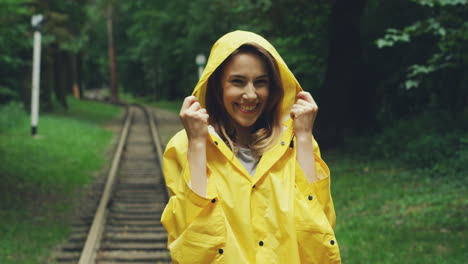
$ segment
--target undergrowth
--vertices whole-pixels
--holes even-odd
[[[332,187],[334,201],[338,219],[337,236],[340,243],[343,263],[358,264],[368,263],[391,264],[395,263],[416,264],[454,264],[463,263],[468,259],[466,237],[468,200],[466,195],[468,184],[468,134],[462,123],[452,120],[442,113],[437,114],[432,113],[398,121],[387,126],[374,136],[363,138],[356,137],[349,140],[346,148],[335,151],[325,152],[324,157],[331,169],[333,183]]]
[[[112,132],[103,129],[103,125],[117,116],[120,111],[118,107],[91,102],[79,101],[69,98],[69,109],[48,113],[40,113],[37,137],[30,136],[30,117],[18,102],[0,106],[0,263],[44,263],[53,246],[66,237],[69,232],[68,219],[75,197],[79,195],[79,189],[93,180],[93,174],[101,168],[106,160],[105,152],[111,142]]]

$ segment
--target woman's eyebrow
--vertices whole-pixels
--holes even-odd
[[[228,78],[239,78],[246,79],[247,77],[243,75],[233,74],[235,75],[229,75]],[[267,78],[269,78],[269,75],[267,74],[263,75],[260,76],[254,78],[256,79]]]
[[[241,78],[245,79],[246,77],[242,75],[241,75],[233,74],[235,75],[230,75],[229,78]]]

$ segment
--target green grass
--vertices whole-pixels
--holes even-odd
[[[376,159],[369,160],[342,153],[336,153],[324,154],[332,171],[333,183],[332,187],[334,201],[338,219],[336,232],[340,245],[343,263],[355,264],[376,263],[435,264],[464,263],[468,258],[466,243],[466,229],[468,225],[467,212],[468,207],[467,192],[468,180],[467,175],[459,174],[452,174],[433,176],[426,175],[423,170],[397,167],[391,163]]]
[[[33,138],[30,134],[30,116],[16,104],[1,107],[0,114],[0,263],[43,263],[54,246],[68,235],[70,230],[67,224],[68,217],[72,204],[78,194],[79,188],[93,181],[93,173],[101,169],[105,161],[105,152],[112,138],[112,132],[103,129],[103,125],[119,114],[121,110],[117,107],[93,102],[84,102],[69,98],[69,110],[60,110],[55,113],[41,114],[38,127],[39,137]]]
[[[183,100],[179,100],[181,101],[158,101],[153,103],[149,103],[149,105],[169,110],[176,113],[179,113],[182,105]]]
[[[179,113],[182,105],[183,99],[179,100],[163,100],[155,101],[146,97],[137,97],[133,95],[121,92],[119,96],[122,101],[129,103],[142,104],[146,105],[160,108],[164,109],[169,110],[175,113]]]

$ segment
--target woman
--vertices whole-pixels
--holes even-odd
[[[192,95],[185,99],[179,114],[185,129],[176,134],[167,145],[164,156],[164,175],[171,197],[163,213],[161,220],[169,235],[168,246],[174,263],[319,263],[341,263],[338,246],[334,234],[335,214],[330,193],[330,181],[328,168],[321,158],[319,148],[312,136],[312,130],[317,111],[317,106],[310,94],[304,91],[272,45],[261,37],[251,32],[235,31],[225,35],[214,44],[206,67]]]

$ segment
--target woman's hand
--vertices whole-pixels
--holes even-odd
[[[208,134],[208,122],[209,116],[205,108],[201,108],[200,104],[195,96],[189,96],[184,99],[183,104],[181,108],[179,116],[182,122],[187,134],[189,141],[201,142],[205,142]]]
[[[317,174],[315,162],[313,141],[312,140],[312,132],[314,123],[317,115],[318,109],[317,105],[310,94],[310,93],[302,91],[297,94],[297,100],[291,110],[291,116],[294,120],[294,130],[296,138],[297,146],[296,152],[297,154],[296,158],[306,177],[309,183],[316,181],[319,179]]]
[[[296,136],[300,136],[305,135],[309,138],[312,133],[313,127],[318,111],[318,107],[314,100],[309,92],[301,91],[296,95],[297,101],[292,107],[290,114],[294,121],[294,129]]]
[[[191,189],[199,195],[206,198],[207,186],[207,178],[206,143],[208,132],[208,120],[209,116],[207,113],[206,109],[202,108],[195,96],[190,96],[185,98],[179,116],[185,128],[189,141],[187,156],[191,177]]]

